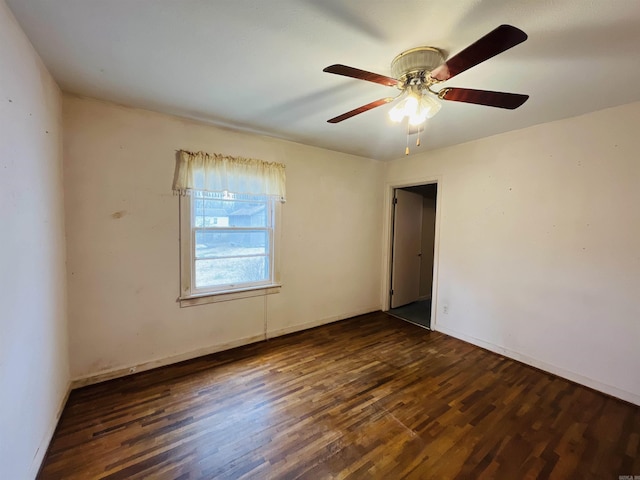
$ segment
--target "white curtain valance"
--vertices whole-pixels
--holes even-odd
[[[276,196],[283,202],[286,198],[285,183],[285,165],[273,162],[201,152],[192,152],[179,150],[173,187],[174,192],[183,195],[189,194],[192,190],[202,190],[212,192],[230,192],[234,193]]]

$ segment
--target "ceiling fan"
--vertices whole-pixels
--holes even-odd
[[[525,41],[528,37],[522,30],[510,25],[501,25],[446,61],[443,52],[438,48],[427,46],[414,48],[401,53],[395,57],[391,64],[392,77],[382,75],[339,64],[335,64],[325,68],[326,72],[398,88],[401,92],[399,96],[382,98],[328,120],[329,123],[337,123],[403,97],[389,112],[391,119],[398,122],[408,116],[410,126],[417,127],[433,116],[441,108],[434,96],[442,100],[462,102],[508,109],[518,108],[528,99],[528,95],[462,88],[446,87],[436,91],[431,88],[435,85],[445,81]]]

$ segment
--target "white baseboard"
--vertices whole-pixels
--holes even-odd
[[[96,373],[78,377],[73,380],[71,385],[73,389],[113,379],[122,377],[144,371],[184,361],[230,349],[264,340],[265,336],[262,334],[236,340],[236,341],[213,345],[180,354],[124,367],[118,367]]]
[[[227,343],[213,345],[176,355],[128,366],[121,366],[74,378],[71,383],[71,389],[78,388],[156,368],[192,359],[249,344],[271,338],[288,334],[364,314],[379,311],[381,306],[375,306],[310,322],[272,331],[268,331],[266,336],[262,334],[243,338]]]
[[[357,316],[375,312],[381,310],[381,307],[379,306],[365,308],[360,310],[354,311],[348,313],[332,316],[317,320],[280,329],[269,331],[267,333],[267,338],[272,338],[289,334],[327,324]]]
[[[58,406],[57,412],[55,416],[51,421],[33,457],[30,472],[30,478],[36,478],[41,468],[46,454],[62,413],[67,402],[72,389],[71,381],[67,381],[66,391],[61,400]]]
[[[520,353],[447,328],[440,325],[433,325],[433,329],[437,331],[464,341],[501,355],[545,371],[620,399],[640,406],[640,396],[635,394],[581,375]]]

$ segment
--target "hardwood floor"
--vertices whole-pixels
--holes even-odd
[[[640,408],[435,332],[428,331],[380,312],[73,391],[52,441],[39,479],[193,479],[232,478],[284,479],[303,478],[468,479],[577,478],[618,479],[619,475],[640,475]]]

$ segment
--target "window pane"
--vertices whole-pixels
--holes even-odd
[[[269,260],[267,256],[261,257],[227,258],[196,260],[195,265],[195,278],[196,288],[212,287],[222,285],[235,285],[243,283],[267,281],[269,278]]]
[[[195,252],[197,259],[206,258],[251,255],[266,255],[269,251],[269,240],[267,232],[263,230],[251,231],[253,230],[239,231],[215,231],[207,230],[205,231],[196,231],[195,234],[196,245]]]
[[[214,192],[194,191],[190,199],[190,209],[183,211],[191,216],[185,227],[191,225],[190,241],[184,245],[191,249],[190,255],[194,260],[189,265],[189,271],[185,279],[191,279],[192,294],[239,289],[248,286],[269,284],[273,279],[271,260],[273,253],[272,237],[273,229],[273,199],[269,197],[225,192]]]
[[[248,201],[226,200],[211,198],[194,198],[194,227],[266,227],[268,221],[266,201]]]

